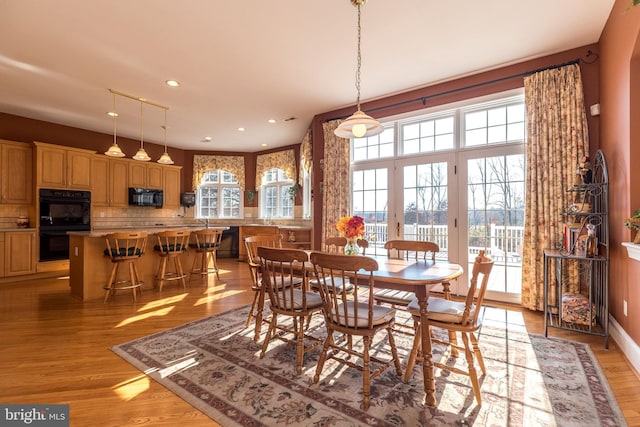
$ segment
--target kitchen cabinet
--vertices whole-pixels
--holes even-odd
[[[311,229],[302,227],[290,227],[282,226],[278,228],[280,232],[283,236],[283,247],[287,248],[308,250],[311,249]]]
[[[0,274],[4,277],[16,276],[28,274],[32,274],[36,272],[36,231],[8,231],[1,233],[0,241],[4,252],[0,266]]]
[[[181,167],[175,166],[163,166],[162,174],[163,184],[162,188],[163,190],[163,208],[172,209],[176,209],[180,207],[180,195],[181,185],[180,183]]]
[[[116,159],[107,157],[103,155],[97,154],[93,156],[91,163],[92,201],[92,207],[128,207],[128,185],[129,161],[125,159]]]
[[[152,163],[144,163],[137,161],[131,161],[129,164],[129,187],[159,189],[163,189],[163,168],[161,165]]]
[[[43,188],[76,189],[87,190],[91,190],[91,162],[94,151],[66,147],[38,142],[34,142],[36,163],[36,187]]]
[[[3,140],[0,140],[0,203],[11,204],[24,204],[28,205],[32,204],[32,169],[33,165],[32,156],[32,147],[28,144]]]

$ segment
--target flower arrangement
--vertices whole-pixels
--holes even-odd
[[[634,243],[640,243],[640,208],[633,213],[632,217],[624,219],[623,223],[625,227],[631,230],[635,230],[636,234],[635,233]]]
[[[343,236],[348,239],[353,239],[362,238],[365,232],[364,219],[359,216],[355,215],[353,216],[349,216],[341,217],[335,227],[338,232]]]

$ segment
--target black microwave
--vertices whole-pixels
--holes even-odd
[[[144,206],[163,207],[163,191],[156,189],[134,188],[129,188],[129,205],[134,206]]]

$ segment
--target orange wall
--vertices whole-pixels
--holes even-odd
[[[631,240],[631,233],[623,225],[623,219],[629,217],[633,211],[640,208],[640,36],[640,6],[629,9],[630,0],[616,0],[600,40],[601,58],[600,62],[601,144],[607,160],[610,182],[609,192],[611,261],[610,266],[610,311],[615,319],[636,343],[640,345],[640,262],[628,258],[626,250],[620,243]],[[628,316],[623,315],[623,300],[628,302]]]

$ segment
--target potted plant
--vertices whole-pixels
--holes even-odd
[[[630,229],[635,231],[635,236],[633,242],[634,243],[640,244],[640,209],[637,209],[634,213],[630,218],[626,218],[623,222],[626,228]]]
[[[287,189],[288,193],[288,194],[291,199],[295,198],[295,196],[300,189],[301,188],[300,184],[296,183]]]

